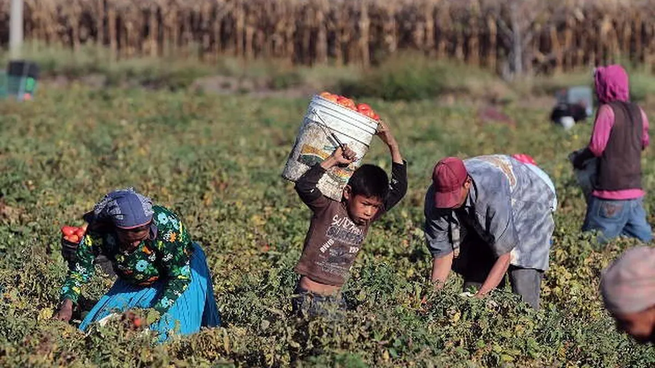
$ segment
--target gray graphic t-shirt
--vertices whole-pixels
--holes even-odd
[[[400,201],[407,191],[407,177],[405,164],[392,163],[392,176],[389,186],[389,192],[377,214],[370,222],[359,225],[354,223],[349,216],[345,203],[332,200],[324,196],[317,187],[318,181],[326,172],[318,163],[304,174],[296,183],[296,189],[301,199],[313,211],[309,230],[306,237],[302,255],[295,269],[298,274],[305,276],[316,282],[328,285],[341,286],[346,282],[353,264],[366,237],[370,224],[392,208]]]

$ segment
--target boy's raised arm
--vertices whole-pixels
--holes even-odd
[[[295,189],[302,201],[314,211],[328,205],[330,200],[323,195],[316,185],[328,169],[339,164],[349,164],[356,159],[354,151],[345,146],[345,150],[339,147],[327,158],[322,162],[313,166],[296,181]]]
[[[392,159],[392,174],[390,184],[390,190],[384,204],[386,212],[393,207],[405,196],[408,187],[407,180],[407,175],[406,164],[401,155],[398,144],[388,127],[384,122],[380,121],[377,135],[389,148]]]
[[[379,121],[379,128],[377,134],[384,143],[389,147],[392,158],[392,162],[399,164],[404,165],[404,161],[400,152],[399,147],[395,138],[391,132],[388,126],[383,121]]]

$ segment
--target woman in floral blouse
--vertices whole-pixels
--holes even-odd
[[[70,270],[61,291],[62,304],[55,318],[66,321],[71,320],[73,305],[78,301],[82,285],[89,282],[94,273],[93,259],[102,252],[110,259],[118,279],[109,291],[93,308],[79,326],[80,330],[86,330],[90,324],[117,312],[121,313],[133,308],[152,308],[159,313],[159,318],[149,327],[160,334],[160,341],[168,340],[179,321],[179,334],[186,335],[198,332],[201,326],[211,327],[220,325],[220,317],[214,297],[211,279],[203,250],[198,244],[191,241],[185,226],[174,213],[161,206],[153,206],[151,200],[130,188],[109,193],[84,218],[89,224],[87,232],[80,242],[76,251],[74,265]]]

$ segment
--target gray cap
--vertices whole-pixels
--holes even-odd
[[[629,314],[643,311],[655,305],[655,248],[644,246],[639,246],[626,251],[603,271],[600,286],[600,290],[607,310],[613,313]]]

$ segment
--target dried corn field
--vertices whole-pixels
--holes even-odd
[[[650,21],[655,13],[655,0],[627,1],[447,0],[108,0],[25,0],[25,38],[43,43],[64,45],[78,51],[85,43],[109,48],[114,58],[128,58],[138,56],[165,56],[198,57],[209,62],[226,55],[248,58],[278,58],[305,65],[326,64],[356,64],[368,66],[404,49],[417,50],[438,58],[449,58],[503,72],[560,71],[607,62],[623,57],[651,66],[655,61],[655,22]],[[8,28],[9,0],[0,0],[0,37],[6,43]]]

